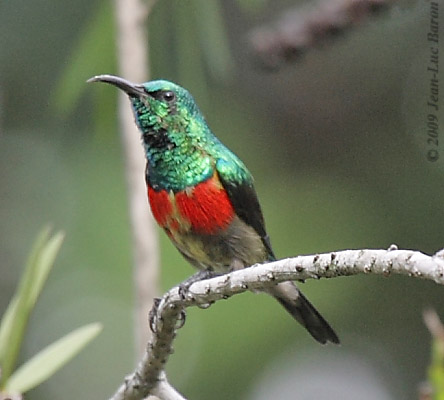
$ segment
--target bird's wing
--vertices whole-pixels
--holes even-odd
[[[253,183],[252,176],[247,172],[239,175],[238,166],[219,158],[216,164],[216,169],[221,183],[227,193],[237,216],[256,231],[260,237],[269,255],[270,260],[275,260],[269,237],[266,232],[264,220],[262,212]]]

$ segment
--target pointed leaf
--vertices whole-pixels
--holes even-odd
[[[2,317],[0,325],[0,365],[2,365],[3,358],[6,352],[8,346],[9,338],[13,329],[13,324],[14,318],[17,312],[17,308],[18,302],[17,296],[14,296],[11,300],[5,312]]]
[[[17,314],[23,312],[18,310],[19,302],[19,292],[24,290],[24,286],[30,285],[24,282],[26,281],[30,281],[30,277],[26,277],[31,275],[30,266],[35,264],[35,259],[48,239],[50,232],[50,227],[46,227],[38,234],[28,258],[25,269],[15,293],[8,306],[8,307],[3,315],[0,325],[0,365],[4,365],[4,359],[7,349],[10,344],[10,338],[16,334],[14,331],[16,329],[13,322],[17,323]],[[20,302],[20,309],[24,307],[23,298]]]
[[[112,38],[114,37],[114,23],[112,2],[100,2],[97,9],[91,12],[93,14],[90,20],[81,32],[77,44],[74,46],[69,58],[66,63],[66,68],[62,75],[53,92],[54,96],[50,100],[52,107],[56,110],[59,115],[65,116],[70,113],[77,103],[80,97],[88,87],[85,81],[93,75],[103,73],[111,73],[115,66],[115,42]]]
[[[31,287],[31,294],[30,292],[28,307],[33,308],[42,290],[56,258],[64,239],[64,233],[58,232],[51,238],[47,242],[39,254],[39,258],[35,270]]]
[[[39,235],[35,243],[28,259],[26,267],[21,279],[17,290],[10,304],[3,317],[0,329],[0,361],[2,372],[0,387],[3,387],[11,374],[13,370],[18,356],[29,317],[49,273],[54,263],[55,258],[63,240],[63,233],[58,233],[49,239],[49,228],[45,228]]]
[[[176,42],[177,72],[178,79],[184,86],[191,87],[193,95],[202,102],[205,103],[205,99],[208,98],[207,87],[204,77],[205,77],[204,59],[199,47],[199,38],[196,19],[197,20],[201,14],[196,13],[192,2],[184,2],[181,7],[173,7],[171,17],[176,33],[175,38]]]
[[[49,378],[75,356],[101,332],[103,326],[99,323],[93,323],[79,328],[48,346],[16,370],[11,376],[6,384],[5,391],[13,393],[24,393],[37,386]]]
[[[229,77],[234,70],[234,60],[229,45],[227,30],[223,18],[223,13],[221,7],[221,3],[218,1],[196,0],[193,4],[197,15],[205,15],[205,18],[196,18],[195,23],[198,31],[201,47],[205,61],[208,65],[208,69],[215,77],[220,79]]]

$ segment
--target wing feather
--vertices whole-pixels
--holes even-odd
[[[262,212],[254,186],[252,177],[247,171],[241,175],[236,171],[237,165],[232,166],[229,162],[220,159],[216,164],[216,169],[221,183],[227,193],[237,216],[256,231],[261,238],[269,256],[270,261],[276,259],[272,249],[270,240],[265,228],[265,224]],[[237,174],[238,179],[232,179]]]

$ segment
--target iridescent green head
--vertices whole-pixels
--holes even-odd
[[[140,84],[135,84],[119,77],[108,75],[102,75],[91,78],[88,82],[104,82],[115,86],[122,90],[129,96],[135,116],[136,123],[140,129],[148,164],[150,184],[178,190],[207,178],[213,174],[214,160],[220,157],[221,153],[229,152],[217,139],[210,130],[190,93],[185,89],[171,82],[163,80],[158,80]]]
[[[142,134],[143,141],[146,147],[164,148],[167,149],[174,145],[171,141],[168,134],[174,132],[178,135],[181,131],[184,135],[190,131],[188,124],[193,124],[195,119],[204,120],[191,94],[185,89],[171,82],[163,80],[152,81],[141,84],[135,84],[117,76],[107,75],[99,75],[88,80],[88,82],[94,82],[98,81],[108,83],[113,85],[124,91],[129,97],[132,104],[136,122]],[[176,137],[177,145],[179,145],[188,138],[184,137]]]

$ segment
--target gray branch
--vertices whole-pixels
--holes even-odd
[[[304,8],[297,6],[285,11],[282,16],[270,25],[258,27],[250,33],[249,40],[252,53],[263,66],[274,69],[280,67],[283,63],[295,60],[309,50],[330,43],[341,34],[364,23],[372,16],[383,10],[390,8],[398,0],[322,0],[313,6]]]
[[[412,250],[399,250],[393,245],[387,250],[349,250],[313,255],[300,256],[257,265],[214,278],[197,282],[191,285],[185,297],[181,297],[178,287],[171,289],[157,302],[150,315],[154,333],[147,347],[145,354],[134,372],[128,376],[118,390],[110,400],[140,400],[153,393],[163,400],[178,400],[185,399],[168,384],[164,373],[164,367],[172,351],[172,344],[178,330],[184,323],[184,310],[191,306],[205,306],[222,299],[250,290],[260,290],[284,281],[329,278],[362,274],[378,274],[386,276],[397,274],[431,280],[439,284],[444,284],[444,250],[430,256]]]

